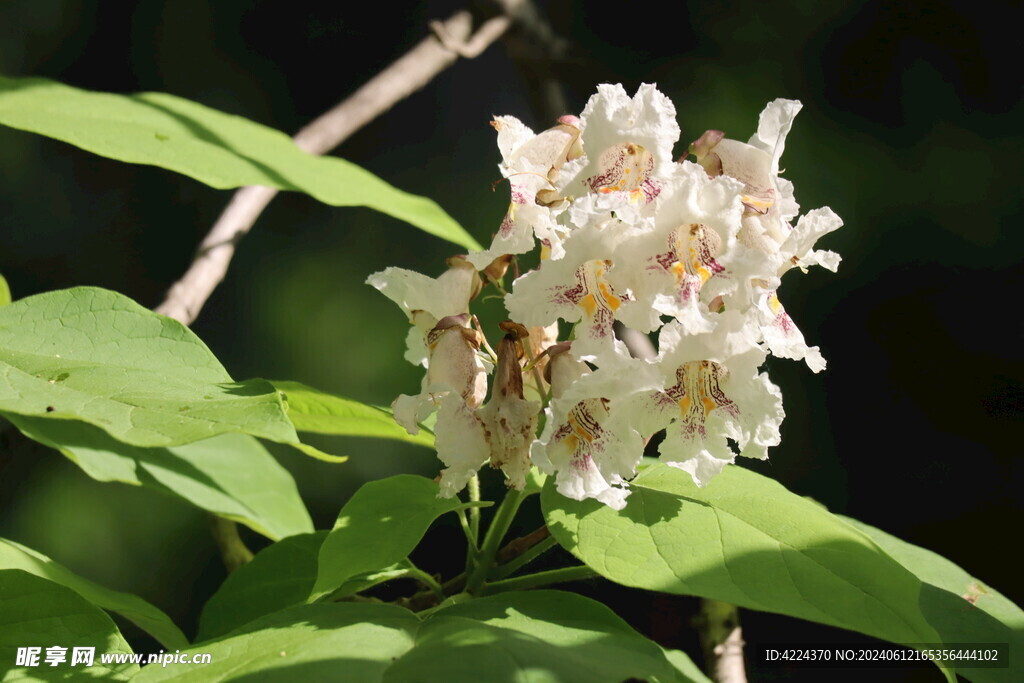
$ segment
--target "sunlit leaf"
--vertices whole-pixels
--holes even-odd
[[[479,681],[558,681],[562,683],[620,683],[625,680],[675,681],[702,680],[688,678],[671,664],[657,645],[639,635],[606,607],[581,596],[553,591],[508,593],[445,607],[422,619],[399,607],[383,604],[321,603],[290,608],[257,620],[224,637],[196,647],[212,655],[212,663],[203,667],[202,676],[210,680],[257,677],[262,681],[337,680],[399,682],[475,683]],[[166,667],[147,666],[138,677],[138,681],[194,680],[195,667],[172,664]]]
[[[320,549],[318,573],[313,592],[313,598],[331,593],[353,577],[391,565],[407,557],[416,546],[434,520],[443,514],[469,506],[456,498],[438,498],[438,484],[428,479],[412,475],[399,475],[364,484],[342,508],[333,528]]]
[[[19,569],[0,569],[0,650],[0,673],[4,671],[4,680],[76,680],[83,679],[126,680],[140,668],[135,664],[102,664],[100,654],[129,654],[133,652],[110,617],[72,589]],[[38,665],[29,667],[16,665],[18,647],[41,647]],[[72,667],[70,663],[74,647],[95,648],[94,666],[77,665]],[[66,647],[66,663],[51,666],[45,663],[46,649],[53,646]]]
[[[169,649],[182,649],[188,646],[188,640],[166,614],[141,598],[132,594],[110,590],[81,577],[44,555],[7,539],[0,539],[0,570],[14,569],[21,570],[69,588],[95,606],[120,614],[160,641],[163,646]]]
[[[312,590],[316,577],[318,552],[328,531],[318,531],[287,538],[262,550],[249,562],[230,574],[218,590],[205,605],[200,621],[198,642],[220,636],[257,618],[288,607],[305,603]]]
[[[624,510],[618,512],[593,500],[578,502],[558,494],[550,482],[541,495],[547,525],[558,542],[605,577],[625,585],[670,593],[702,596],[753,609],[775,612],[860,632],[897,643],[938,643],[943,641],[921,611],[922,582],[867,538],[820,506],[790,492],[775,481],[736,466],[727,468],[702,489],[696,486],[688,473],[665,465],[654,465],[641,472],[630,486],[632,492]]]
[[[292,477],[256,439],[243,434],[225,434],[194,443],[164,448],[144,448],[121,443],[93,425],[69,420],[55,420],[9,415],[8,419],[28,437],[58,450],[74,462],[91,477],[99,481],[115,481],[144,487],[169,494],[207,511],[243,524],[274,540],[312,531],[313,525]]]
[[[181,445],[226,433],[244,433],[297,447],[312,455],[332,459],[299,441],[276,390],[265,380],[234,381],[209,349],[185,325],[147,310],[121,294],[97,288],[82,287],[34,295],[0,308],[0,414],[21,415],[56,420],[75,420],[93,424],[118,440],[135,446],[162,447]]]
[[[920,608],[925,617],[946,643],[1008,643],[1010,647],[1009,659],[1011,663],[1024,661],[1024,611],[997,591],[969,574],[951,561],[933,552],[901,540],[876,528],[847,517],[839,516],[871,539],[889,555],[919,578],[923,584],[920,599]],[[978,668],[958,667],[957,672],[972,681],[1019,681],[1019,674],[1008,668]]]
[[[297,431],[335,435],[385,438],[409,442],[433,448],[434,443],[433,432],[423,428],[414,437],[396,423],[389,409],[369,405],[321,391],[297,382],[285,381],[270,381],[283,394],[288,416]]]
[[[162,93],[142,93],[129,96],[85,91],[41,78],[0,78],[0,124],[58,139],[99,155],[126,162],[152,165],[172,170],[219,189],[256,185],[306,193],[332,206],[366,206],[403,220],[429,233],[477,251],[482,247],[434,201],[398,190],[362,168],[337,157],[317,157],[301,151],[289,137],[280,132],[238,116],[226,114],[185,99]]]

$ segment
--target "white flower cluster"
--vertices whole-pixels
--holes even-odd
[[[660,459],[686,471],[702,486],[738,454],[761,459],[778,442],[783,413],[780,390],[759,369],[768,354],[804,361],[817,373],[826,365],[817,347],[809,347],[775,294],[783,273],[816,264],[835,271],[839,255],[812,249],[818,238],[843,224],[828,207],[800,216],[791,183],[778,176],[784,141],[801,104],[777,99],[762,112],[756,134],[746,143],[726,139],[720,131],[707,131],[689,147],[697,162],[673,161],[672,150],[680,135],[672,102],[652,85],[643,85],[632,99],[621,86],[601,85],[579,118],[565,115],[556,126],[537,135],[512,116],[494,120],[503,161],[499,168],[511,187],[511,205],[489,249],[449,260],[449,270],[436,279],[394,267],[373,275],[367,281],[401,306],[412,323],[406,358],[427,368],[419,395],[398,397],[393,406],[396,420],[412,433],[436,409],[436,448],[443,463],[441,494],[452,497],[488,461],[505,472],[510,486],[521,488],[531,465],[556,476],[558,491],[574,499],[594,498],[621,510],[648,440],[663,429]],[[513,256],[531,251],[540,243],[541,266],[518,277],[504,300],[511,320],[501,326],[506,333],[494,352],[472,319],[468,306],[484,285],[478,271],[497,284]],[[643,333],[659,332],[657,359],[634,359],[612,331],[615,321]],[[558,321],[573,324],[570,342],[558,342]],[[491,365],[495,371],[489,400],[484,403]]]

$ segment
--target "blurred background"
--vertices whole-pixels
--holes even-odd
[[[995,25],[1011,12],[1012,3],[737,1],[639,6],[613,12],[579,0],[537,4],[572,49],[554,69],[576,114],[600,82],[656,83],[676,104],[683,133],[676,154],[709,127],[746,140],[767,100],[785,96],[804,102],[782,161],[804,210],[830,205],[847,224],[821,243],[844,256],[839,273],[793,271],[784,280],[781,297],[811,344],[820,346],[830,365],[820,376],[795,361],[769,362],[773,380],[783,388],[787,415],[781,445],[759,469],[788,488],[945,556],[1020,604],[1020,568],[1007,551],[1020,540],[1024,377],[1020,295],[1024,288],[1020,193],[1020,90],[1012,43],[996,37]],[[425,37],[428,23],[464,7],[462,2],[328,3],[173,1],[8,0],[0,5],[0,74],[44,76],[83,88],[116,92],[165,91],[293,133]],[[370,210],[332,208],[300,195],[282,194],[264,212],[193,328],[237,378],[291,379],[377,405],[419,388],[420,371],[402,360],[407,322],[399,309],[363,283],[368,275],[393,264],[437,276],[457,248]],[[152,308],[160,302],[231,195],[159,169],[121,164],[31,134],[0,128],[0,269],[16,297],[88,284],[117,290]],[[124,485],[94,483],[68,461],[4,425],[0,434],[0,535],[30,546],[105,586],[137,593],[171,614],[191,636],[202,605],[225,575],[203,515],[180,503]],[[539,130],[550,126],[531,107],[534,88],[500,42],[475,60],[461,60],[424,89],[353,136],[336,152],[405,190],[432,197],[485,245],[507,208],[507,187],[491,192],[499,157],[489,119],[512,113]],[[353,457],[346,465],[327,465],[281,449],[274,452],[295,477],[319,528],[329,528],[343,502],[363,482],[401,471],[435,476],[440,466],[430,452],[401,444],[323,438],[316,445]],[[638,628],[668,645],[698,652],[687,623],[694,602],[590,584],[579,589],[609,601]],[[776,616],[743,612],[747,641],[817,643],[853,635]],[[430,571],[454,572],[456,565],[440,556],[416,558]],[[433,533],[439,543],[460,540],[457,529],[443,526]],[[125,626],[130,643],[146,652],[145,637]],[[784,675],[777,671],[754,672],[761,681]]]

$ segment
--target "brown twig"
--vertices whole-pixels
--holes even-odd
[[[433,33],[339,104],[299,131],[294,138],[296,145],[312,154],[324,154],[391,107],[424,86],[461,56],[475,56],[500,37],[512,23],[508,15],[502,15],[488,20],[473,33],[471,13],[460,10],[445,21],[432,23]],[[164,301],[154,310],[187,324],[192,323],[217,285],[223,280],[237,245],[277,193],[275,189],[251,185],[238,190],[202,242],[189,269],[169,290]],[[525,0],[509,0],[509,5],[525,4]]]
[[[739,623],[738,608],[731,604],[709,599],[701,599],[701,613],[697,619],[702,648],[704,652],[707,674],[718,683],[746,683],[742,633]]]
[[[545,524],[525,536],[512,540],[501,548],[497,555],[497,560],[498,564],[503,564],[521,555],[534,546],[550,536],[550,532]]]

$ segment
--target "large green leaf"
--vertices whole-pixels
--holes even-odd
[[[664,652],[666,658],[675,669],[676,677],[669,680],[681,683],[688,681],[693,681],[697,683],[713,683],[687,654],[679,650],[665,649]]]
[[[316,598],[331,593],[353,577],[391,565],[407,557],[435,519],[445,513],[470,506],[454,498],[438,498],[438,484],[428,479],[413,475],[399,475],[364,484],[342,508],[332,530],[324,541],[319,553],[318,572],[312,596]]]
[[[290,608],[250,623],[229,636],[195,646],[197,652],[210,653],[212,661],[197,671],[195,666],[170,664],[167,668],[147,665],[133,681],[258,680],[266,682],[322,681],[341,680],[364,682],[381,681],[389,666],[413,647],[419,622],[416,616],[404,608],[383,604],[323,603]]]
[[[294,605],[304,604],[312,591],[316,579],[319,550],[328,531],[317,532],[290,537],[263,549],[250,561],[229,575],[223,584],[204,606],[197,641],[218,637],[258,618]],[[408,576],[410,565],[406,560],[385,568],[353,577],[332,593],[335,598],[357,593],[387,581]]]
[[[749,608],[779,613],[849,629],[898,643],[937,643],[942,641],[920,610],[921,582],[870,540],[818,505],[791,493],[774,481],[738,467],[728,467],[704,488],[698,488],[687,473],[662,464],[646,468],[631,484],[632,494],[621,512],[591,500],[579,502],[560,496],[549,482],[541,496],[546,522],[557,541],[602,575],[621,584],[671,593],[708,597]]]
[[[680,676],[657,645],[636,632],[604,605],[584,597],[559,591],[546,590],[504,594],[460,603],[437,611],[420,626],[415,649],[396,661],[388,672],[387,681],[538,681],[594,683],[617,683],[632,679],[667,681],[680,680]]]
[[[264,548],[253,559],[230,574],[218,590],[205,605],[201,616],[197,641],[203,641],[220,636],[260,617],[294,605],[304,604],[311,593],[316,577],[318,552],[328,531],[318,531],[288,538]]]
[[[919,578],[923,584],[920,599],[920,608],[926,618],[946,643],[1010,643],[1009,662],[1018,664],[1024,661],[1024,611],[991,587],[987,586],[947,559],[929,550],[910,544],[876,528],[850,518],[839,517],[869,537],[889,555]],[[975,681],[1020,681],[1020,667],[1015,671],[1008,668],[971,668],[958,666],[958,673]]]
[[[402,608],[381,604],[323,603],[290,608],[255,621],[225,637],[196,647],[212,655],[212,664],[204,666],[200,674],[207,680],[256,677],[263,681],[336,680],[399,682],[412,681],[447,683],[505,682],[616,683],[631,679],[665,681],[689,680],[671,665],[658,646],[636,633],[604,606],[579,596],[553,591],[502,594],[441,609],[423,620]],[[196,669],[173,664],[165,668],[147,666],[137,678],[141,681],[195,680]]]
[[[109,680],[125,680],[139,668],[136,664],[102,664],[100,654],[128,654],[132,651],[108,615],[70,588],[18,569],[0,569],[0,656],[0,680],[76,680],[94,678]],[[16,666],[17,650],[22,647],[41,647],[38,666]],[[74,647],[95,648],[94,666],[71,665]],[[52,666],[45,663],[47,647],[66,647],[66,662]]]
[[[207,511],[241,523],[274,540],[313,531],[312,522],[292,477],[255,438],[241,434],[226,434],[193,443],[165,448],[144,448],[121,443],[93,425],[81,422],[8,415],[8,419],[28,437],[58,450],[74,462],[91,477],[100,481],[113,481],[142,486],[169,494]]]
[[[294,446],[313,455],[333,459],[300,442],[275,388],[263,379],[235,383],[207,346],[183,324],[145,309],[123,295],[97,288],[82,287],[34,295],[0,308],[0,414],[32,416],[54,420],[76,420],[96,425],[119,441],[143,447],[167,447],[197,441],[225,433],[243,433]]]
[[[188,640],[166,614],[146,601],[132,594],[110,590],[81,577],[42,554],[9,540],[0,538],[0,569],[19,569],[69,588],[91,603],[101,608],[118,613],[150,634],[168,649],[182,649],[188,646]]]
[[[0,274],[0,306],[4,306],[12,302],[12,298],[8,283],[4,277]]]
[[[220,190],[255,185],[302,192],[333,206],[366,206],[403,220],[432,234],[477,251],[482,247],[452,218],[433,201],[398,190],[362,168],[336,157],[317,157],[301,151],[285,134],[237,116],[229,115],[187,100],[162,93],[143,93],[129,96],[85,91],[41,78],[15,79],[0,77],[0,124],[45,135],[116,160],[162,167],[188,176]]]
[[[321,391],[297,382],[285,381],[272,381],[273,386],[283,394],[289,418],[298,431],[335,435],[386,438],[409,442],[433,448],[434,438],[432,431],[422,428],[417,435],[411,435],[402,427],[396,423],[389,409],[369,405]]]

